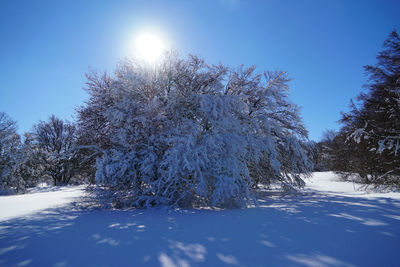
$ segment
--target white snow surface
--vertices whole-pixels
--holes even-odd
[[[39,187],[32,190],[29,193],[21,195],[4,196],[0,196],[0,221],[6,220],[19,217],[35,215],[35,213],[48,209],[65,206],[81,196],[82,196],[84,187],[82,186],[73,186],[68,187]]]
[[[166,211],[157,209],[137,210],[110,210],[82,209],[72,203],[79,201],[84,194],[83,187],[41,188],[24,195],[0,197],[0,266],[226,266],[398,266],[398,252],[400,248],[400,193],[380,193],[362,190],[360,185],[341,181],[332,172],[316,173],[306,181],[307,187],[299,193],[285,195],[275,192],[264,192],[259,199],[259,206],[246,209],[220,210],[192,209]]]
[[[368,188],[367,186],[353,182],[345,182],[339,179],[338,175],[337,175],[332,172],[317,172],[313,173],[312,177],[306,180],[306,190],[320,192],[327,194],[339,196],[355,197],[368,198],[377,198],[382,197],[387,198],[400,199],[400,193],[396,192],[383,193],[373,189],[372,187]]]

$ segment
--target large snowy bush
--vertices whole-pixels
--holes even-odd
[[[102,154],[97,160],[95,181],[118,207],[147,207],[159,205],[186,206],[245,206],[253,201],[258,184],[268,185],[277,182],[285,187],[304,186],[299,174],[310,172],[312,165],[306,154],[307,133],[299,116],[298,108],[287,100],[288,78],[285,72],[267,72],[257,75],[253,67],[233,70],[221,65],[211,66],[194,56],[185,61],[169,53],[159,64],[150,66],[127,60],[118,65],[114,77],[88,75],[88,92],[91,99],[79,111],[80,134],[87,145],[95,145]]]

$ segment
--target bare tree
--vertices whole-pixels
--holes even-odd
[[[18,163],[19,150],[20,146],[20,137],[16,131],[17,127],[16,122],[11,119],[6,113],[0,112],[0,193],[10,193],[22,190],[24,188],[23,181],[15,173]]]
[[[40,163],[35,167],[42,170],[43,174],[51,178],[55,185],[68,184],[73,176],[77,174],[78,164],[79,166],[76,139],[76,128],[74,124],[61,120],[53,115],[46,121],[41,121],[33,127],[33,136],[38,148],[37,152],[37,157]]]

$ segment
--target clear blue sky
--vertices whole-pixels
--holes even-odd
[[[287,70],[292,78],[290,98],[295,103],[302,107],[302,115],[312,140],[319,140],[324,129],[337,129],[341,111],[347,110],[350,99],[355,97],[360,91],[365,78],[362,66],[375,63],[375,57],[387,35],[394,29],[400,29],[400,1],[380,0],[375,1],[361,0],[292,1],[276,0],[254,1],[247,0],[145,1],[38,1],[2,0],[0,6],[0,110],[7,113],[18,122],[20,133],[27,131],[39,120],[46,120],[51,113],[71,121],[76,107],[83,104],[87,96],[83,89],[85,80],[84,74],[91,67],[98,70],[112,72],[118,60],[129,54],[130,39],[141,29],[154,28],[161,32],[183,57],[190,53],[199,55],[211,64],[220,62],[233,66],[241,64],[249,65],[256,64],[259,70],[270,69]]]

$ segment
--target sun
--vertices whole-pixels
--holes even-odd
[[[137,57],[147,62],[151,63],[156,61],[160,58],[162,54],[166,49],[166,45],[159,36],[156,35],[152,33],[143,33],[141,34],[140,34],[135,38],[134,53]]]

